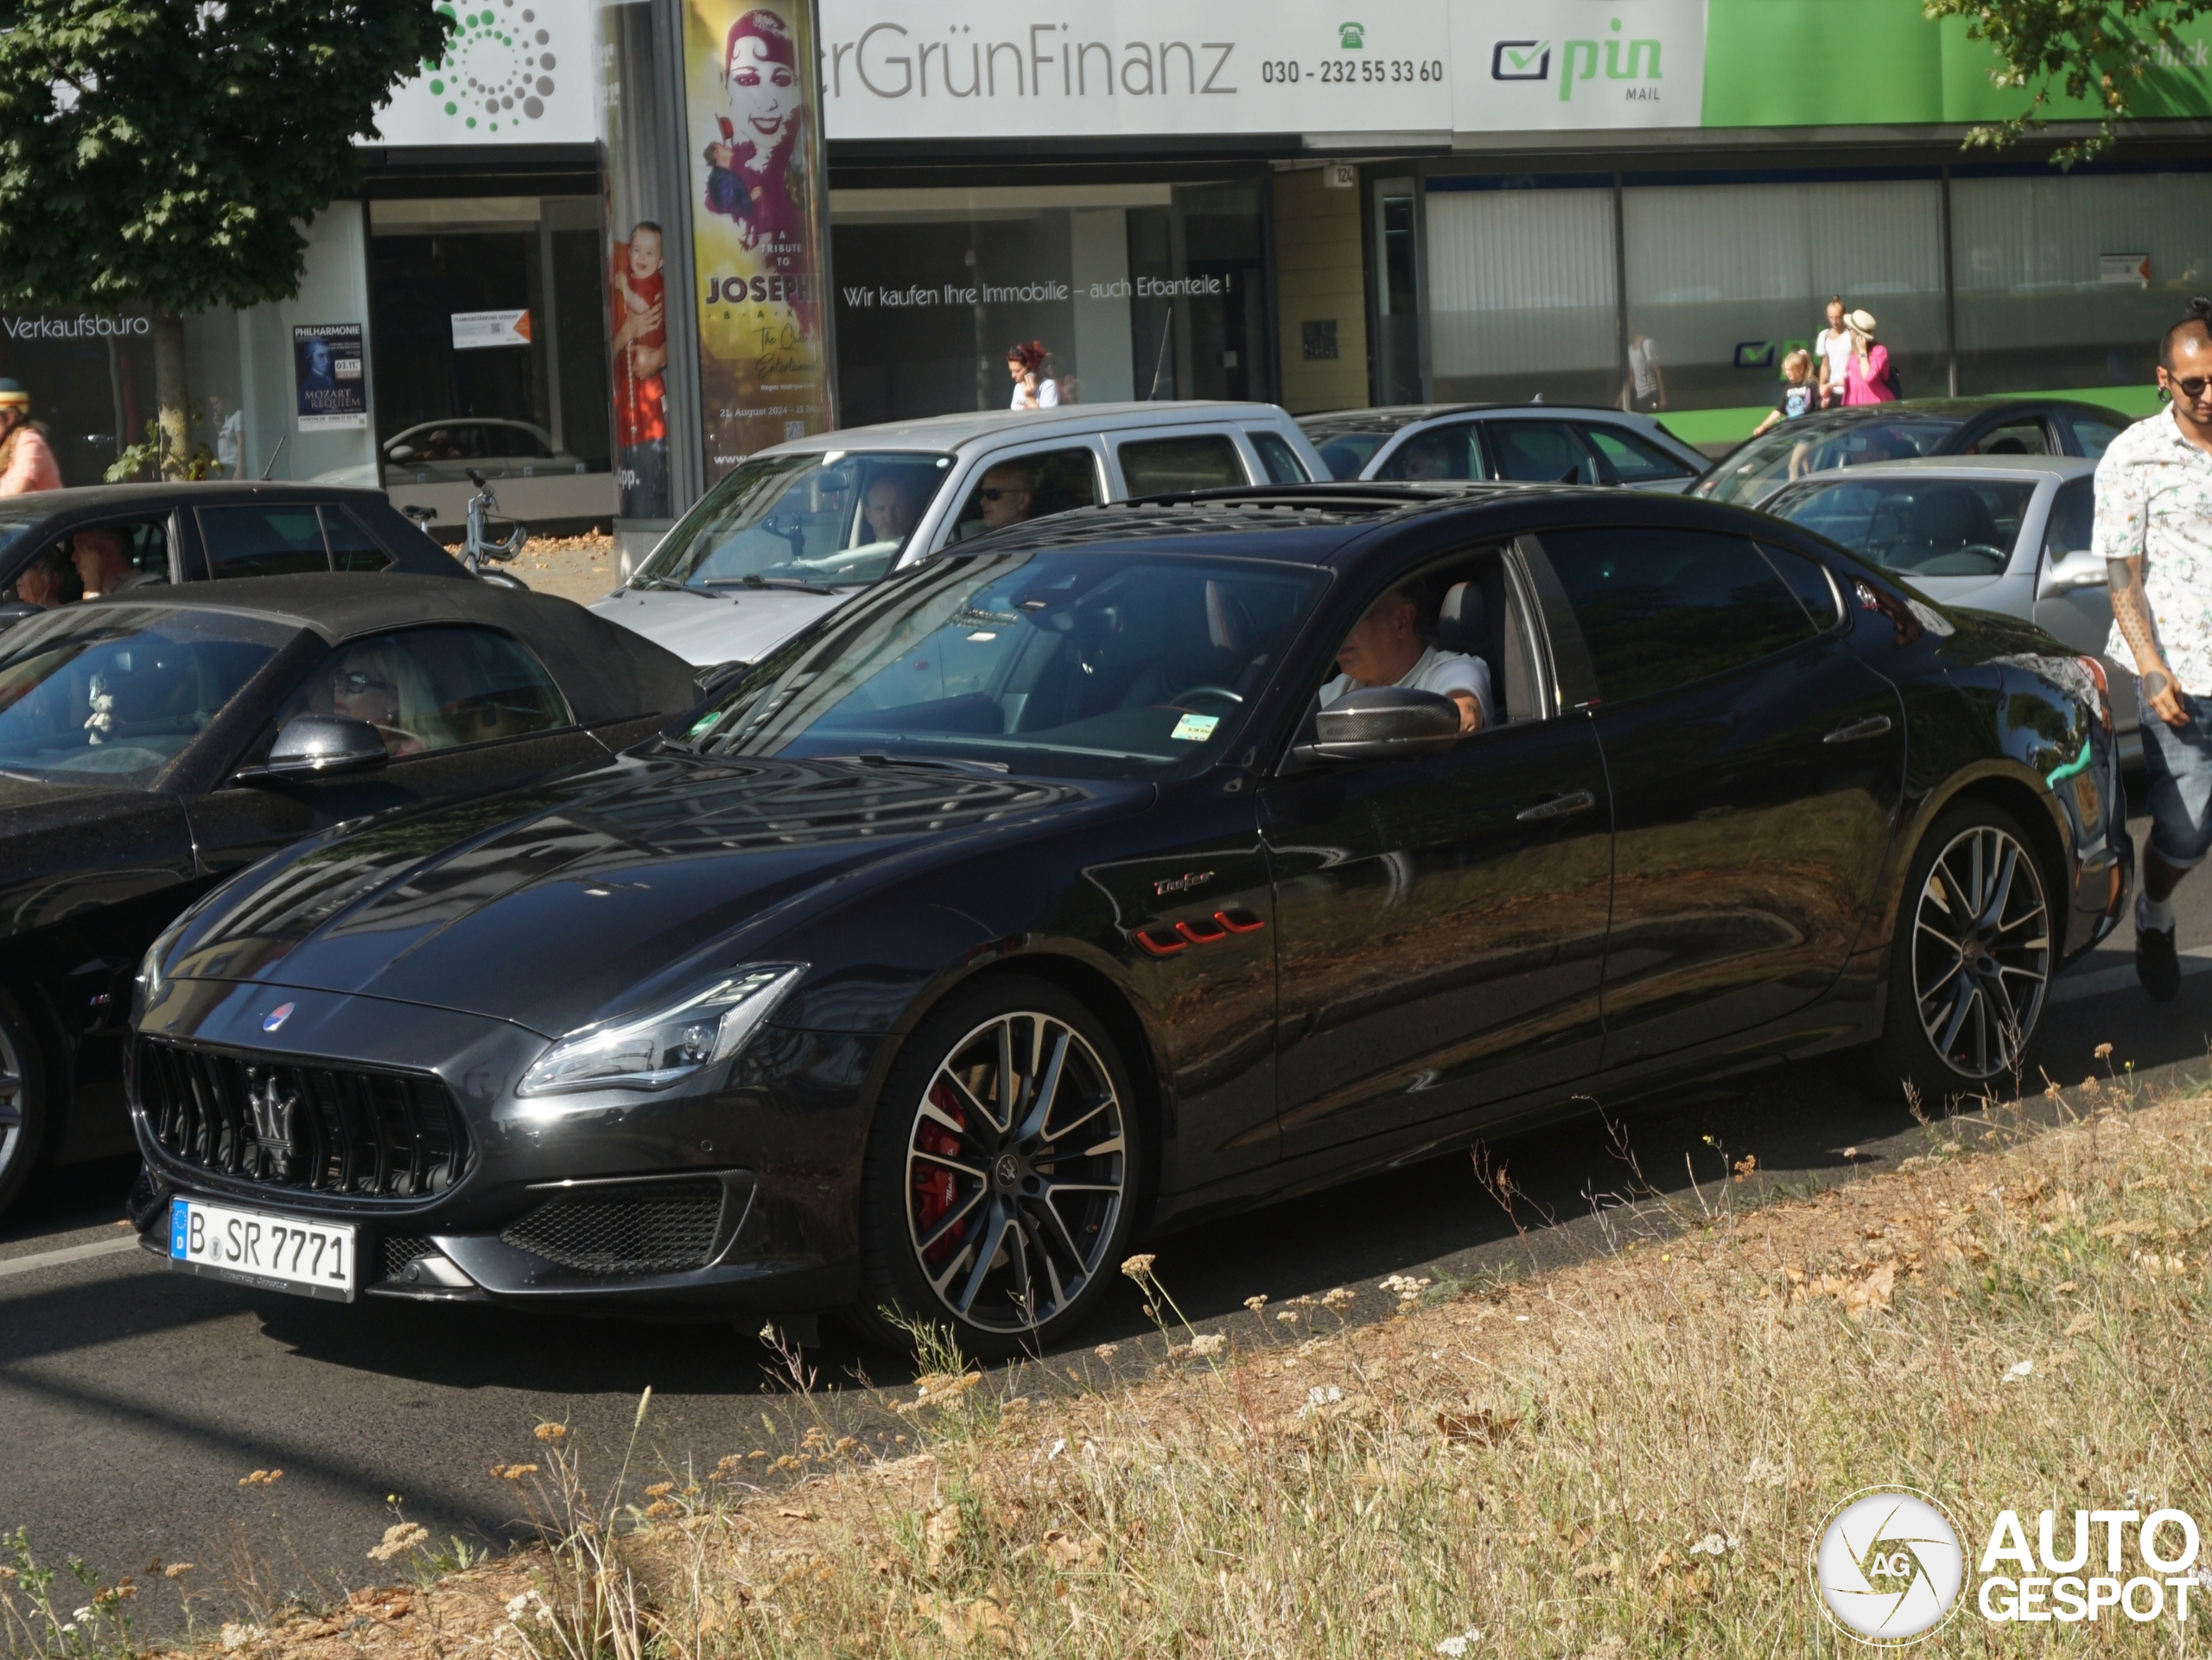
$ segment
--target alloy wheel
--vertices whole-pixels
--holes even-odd
[[[22,1155],[26,1134],[27,1103],[23,1063],[5,1022],[0,1021],[0,1186],[3,1186],[16,1160]]]
[[[1959,1076],[1979,1081],[2012,1067],[2041,1016],[2051,967],[2050,919],[2041,875],[2031,853],[2008,830],[1984,823],[1955,836],[1933,862],[1916,902],[1911,961],[1916,1008],[1928,1041],[1948,1068]]]
[[[924,1091],[908,1135],[904,1183],[908,1240],[925,1282],[944,1311],[973,1326],[1001,1334],[1041,1326],[1070,1306],[1096,1279],[1128,1193],[1129,1167],[1121,1102],[1109,1069],[1081,1033],[1060,1019],[1033,1010],[1000,1014],[970,1030],[944,1055]]]

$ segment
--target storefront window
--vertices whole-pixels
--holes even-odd
[[[841,419],[849,427],[953,411],[1011,407],[1015,389],[1006,364],[1009,347],[1037,341],[1050,356],[1042,375],[1058,403],[1200,398],[1273,399],[1265,355],[1264,265],[1258,188],[1230,184],[833,191],[831,207]]]
[[[2048,172],[2018,177],[1954,177],[1951,191],[1961,391],[1995,392],[2146,385],[2153,380],[2158,339],[2212,272],[2212,174],[2060,175]]]
[[[518,485],[501,488],[502,506],[524,518],[607,518],[613,510],[598,204],[591,198],[524,197],[378,200],[370,203],[369,265],[375,361],[375,429],[384,482],[398,501],[423,499],[445,512],[447,495],[467,491],[469,468]],[[560,486],[519,482],[560,479]]]
[[[16,379],[32,394],[31,415],[49,439],[65,486],[97,485],[122,447],[143,442],[155,410],[150,322],[143,315],[107,315],[54,310],[25,310],[0,313],[0,376]]]
[[[1656,410],[1771,405],[1783,359],[1791,349],[1813,344],[1832,294],[1874,315],[1906,396],[1942,396],[1948,390],[1941,243],[1941,182],[1932,178],[1633,186],[1623,190],[1628,344],[1637,406]]]
[[[1545,402],[1605,405],[1618,401],[1620,390],[1612,200],[1610,181],[1599,175],[1555,179],[1430,179],[1426,193],[1433,398],[1445,401]]]

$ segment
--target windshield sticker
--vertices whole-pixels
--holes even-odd
[[[713,728],[721,718],[723,712],[718,709],[709,712],[689,728],[688,737],[696,739]]]
[[[1169,735],[1172,740],[1188,741],[1203,741],[1211,736],[1219,723],[1220,716],[1184,713]]]

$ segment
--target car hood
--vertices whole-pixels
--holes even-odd
[[[626,757],[593,772],[473,803],[391,814],[326,836],[254,868],[190,919],[164,952],[164,977],[236,981],[371,996],[501,1018],[551,1037],[659,995],[659,988],[772,948],[821,908],[880,885],[899,884],[1046,824],[1120,811],[1152,798],[1151,785],[1043,781],[848,761],[718,759],[666,754]]]
[[[697,666],[707,667],[734,661],[753,663],[851,595],[849,590],[825,595],[776,588],[747,589],[727,599],[693,592],[629,588],[591,603],[589,610],[642,635]]]

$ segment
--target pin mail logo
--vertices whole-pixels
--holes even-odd
[[[1633,83],[1622,90],[1629,102],[1656,100],[1656,83],[1662,80],[1662,42],[1656,38],[1623,39],[1621,20],[1614,17],[1609,24],[1610,38],[1564,40],[1560,43],[1562,58],[1557,97],[1561,103],[1573,99],[1577,84],[1598,80],[1601,66],[1607,81]],[[1550,78],[1553,54],[1549,40],[1501,40],[1494,45],[1491,67],[1491,80],[1501,81],[1545,81]]]

